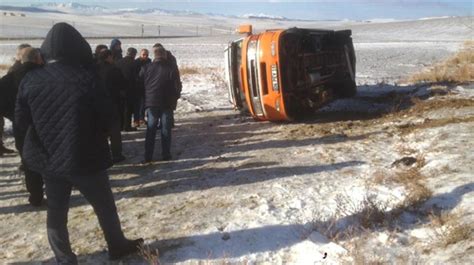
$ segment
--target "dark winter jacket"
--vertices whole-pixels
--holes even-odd
[[[161,60],[156,60],[151,63],[143,67],[140,72],[140,78],[143,78],[145,90],[145,108],[150,107],[156,107],[162,110],[172,110],[178,96],[178,92],[176,86],[178,76],[176,69],[169,61]]]
[[[127,82],[122,73],[120,69],[114,65],[107,62],[100,62],[98,65],[98,73],[100,78],[101,86],[104,87],[110,96],[114,105],[116,106],[120,105],[121,100],[125,98],[125,95],[127,86]]]
[[[15,60],[14,64],[9,68],[8,73],[14,72],[15,71],[22,65],[21,62],[22,61],[16,60]]]
[[[0,79],[0,116],[5,117],[12,120],[14,115],[16,98],[18,92],[18,88],[23,77],[30,71],[40,67],[40,65],[30,62],[25,62],[27,63],[21,64],[16,67],[6,75]]]
[[[169,51],[167,51],[167,59],[175,69],[176,73],[177,73],[177,77],[175,85],[176,87],[177,96],[173,106],[172,107],[173,110],[175,110],[177,106],[177,100],[180,98],[182,89],[182,82],[181,82],[179,69],[177,63],[177,61],[174,55]]]
[[[13,74],[9,73],[4,76],[0,79],[0,119],[3,119],[3,117],[7,117],[8,119],[12,120],[12,110],[11,112],[12,106],[11,99],[13,99],[13,110],[14,108],[15,102],[15,98],[14,96],[16,92],[15,90],[14,83],[14,78]]]
[[[137,63],[138,67],[137,72],[137,77],[139,73],[144,66],[151,63],[151,59],[147,58],[146,60],[142,60],[139,58],[134,61]],[[137,93],[140,98],[144,96],[144,83],[142,78],[138,78],[137,83]]]
[[[106,135],[110,127],[111,108],[104,89],[100,87],[96,74],[92,70],[92,53],[89,45],[83,37],[71,25],[64,23],[57,23],[48,33],[41,47],[41,51],[45,56],[47,64],[43,67],[29,72],[20,84],[15,112],[14,130],[25,139],[22,152],[22,160],[27,167],[48,177],[59,177],[85,175],[106,169],[112,165]]]
[[[136,98],[138,94],[137,89],[137,82],[139,70],[139,66],[135,59],[130,56],[126,56],[120,60],[116,63],[116,65],[121,71],[127,83],[126,90],[126,95],[127,99],[132,100]]]

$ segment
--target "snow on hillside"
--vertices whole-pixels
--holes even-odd
[[[452,16],[440,16],[438,17],[427,17],[419,18],[419,20],[426,20],[437,19],[441,19],[452,18]]]
[[[37,3],[30,5],[33,7],[37,7],[43,9],[55,11],[59,11],[67,13],[71,13],[98,14],[105,12],[107,12],[108,9],[102,6],[96,5],[85,5],[73,2],[65,3],[60,3],[49,2],[45,3]]]
[[[241,16],[242,18],[253,19],[261,19],[278,20],[288,20],[288,19],[282,16],[275,16],[269,15],[262,13],[258,13],[260,14],[245,14]]]
[[[137,132],[123,133],[124,150],[127,160],[108,170],[125,234],[131,238],[142,237],[151,249],[159,249],[161,264],[365,264],[382,263],[405,264],[469,264],[474,258],[472,237],[474,188],[472,184],[473,171],[474,89],[472,84],[457,86],[410,85],[400,82],[407,76],[454,53],[461,45],[464,28],[457,18],[438,20],[386,23],[376,25],[354,24],[331,26],[353,28],[357,59],[358,94],[354,98],[335,101],[321,110],[313,119],[298,123],[257,122],[234,111],[227,101],[227,89],[223,80],[223,50],[229,41],[240,36],[226,35],[154,39],[122,39],[123,47],[150,48],[158,40],[176,56],[181,69],[193,69],[182,76],[183,90],[176,114],[176,127],[173,131],[172,162],[157,161],[147,167],[139,164],[143,157],[144,127]],[[53,264],[53,257],[47,241],[45,206],[38,210],[29,206],[22,176],[18,175],[19,156],[0,157],[0,243],[2,247],[0,258],[4,263]],[[81,264],[107,264],[106,246],[92,209],[82,196],[74,192],[70,202],[69,225],[71,242]],[[104,25],[103,17],[90,16],[91,28],[85,28],[85,35],[98,28],[117,34],[115,24]],[[0,55],[11,56],[18,41],[5,41],[0,44]],[[123,264],[147,264],[140,256],[123,259]],[[10,127],[5,136],[6,146],[14,148]],[[92,47],[111,39],[88,39]],[[265,20],[254,26],[261,29],[274,23]],[[384,35],[387,31],[398,34],[399,41],[390,41],[394,36]],[[113,22],[127,23],[138,17],[124,19],[116,18]],[[203,23],[206,19],[192,17],[188,22]],[[61,14],[60,18],[85,19]],[[35,19],[26,20],[32,28]],[[38,47],[42,40],[31,40]],[[159,142],[155,158],[159,158]],[[439,38],[435,43],[425,40]],[[5,25],[15,25],[9,19]],[[450,235],[453,230],[461,236]],[[412,35],[414,41],[405,41]]]

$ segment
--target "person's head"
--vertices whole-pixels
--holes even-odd
[[[72,65],[84,66],[87,67],[93,65],[93,59],[90,45],[75,28],[68,24],[62,22],[54,25],[48,33],[44,41],[41,46],[41,52],[46,62],[50,62],[54,61],[61,62]]]
[[[26,49],[25,47],[23,54],[22,53],[21,63],[23,64],[29,62],[41,65],[43,64],[43,60],[39,49],[37,48],[27,47]]]
[[[110,50],[106,49],[101,51],[100,52],[98,58],[99,58],[99,62],[102,62],[113,63],[113,59],[112,52]]]
[[[115,39],[112,39],[110,47],[111,52],[112,51],[121,51],[119,52],[123,51],[121,49],[121,41],[117,38],[113,38]]]
[[[137,54],[137,50],[135,48],[131,47],[127,49],[127,56],[134,58],[135,58]]]
[[[149,52],[148,49],[143,49],[140,51],[140,55],[139,58],[144,61],[145,60],[147,60],[149,56]]]
[[[26,43],[25,43],[18,45],[16,51],[15,60],[17,61],[21,61],[22,55],[25,48],[27,48],[31,47],[31,45]]]
[[[107,50],[108,48],[106,45],[102,44],[98,44],[95,49],[95,54],[97,55],[103,50]]]
[[[168,52],[161,43],[155,43],[153,47],[153,51],[154,50],[158,48],[163,49],[165,52],[165,54],[160,58],[164,59],[168,59]]]
[[[158,47],[164,48],[164,46],[160,43],[155,43],[153,46],[153,48],[160,48]]]
[[[153,50],[154,54],[154,58],[157,59],[166,59],[166,50],[162,47],[154,47]]]

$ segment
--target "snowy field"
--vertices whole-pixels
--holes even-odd
[[[343,22],[329,22],[322,26],[352,28],[356,52],[358,93],[355,98],[336,101],[321,110],[315,118],[299,123],[256,122],[233,111],[227,100],[227,89],[223,80],[223,51],[228,41],[239,37],[231,34],[209,36],[154,39],[123,39],[123,47],[150,48],[158,40],[175,55],[181,68],[194,68],[198,73],[183,74],[183,91],[176,115],[177,127],[173,130],[172,161],[140,165],[144,151],[144,129],[124,134],[124,153],[128,159],[108,170],[125,234],[130,238],[143,237],[150,249],[158,249],[160,262],[165,264],[469,264],[474,258],[473,228],[474,126],[474,85],[436,86],[406,84],[405,77],[453,54],[472,33],[464,24],[465,17],[441,19],[370,24]],[[53,256],[46,238],[45,207],[38,210],[28,205],[23,177],[18,175],[19,156],[8,156],[0,159],[0,263],[25,264],[53,263]],[[69,215],[69,229],[73,249],[83,264],[107,263],[106,245],[92,209],[80,194],[73,192]],[[0,52],[4,64],[14,51],[18,41],[0,41]],[[467,227],[468,239],[449,241],[453,227]],[[253,21],[257,28],[290,26],[291,22]],[[104,31],[117,33],[100,18],[92,16],[87,21],[98,24]],[[140,256],[133,256],[123,260],[123,264],[147,264]],[[91,46],[101,43],[109,44],[110,39],[90,39]],[[125,25],[141,18],[115,18]],[[225,22],[224,29],[243,22],[236,19]],[[10,125],[5,142],[13,148]],[[209,19],[198,17],[196,23],[211,23]],[[87,20],[80,16],[70,16],[70,21]],[[306,22],[293,22],[315,27],[323,27]],[[41,40],[30,40],[31,44],[40,46]],[[175,18],[158,18],[171,23]],[[2,20],[3,31],[10,27]],[[413,161],[404,165],[402,157]]]

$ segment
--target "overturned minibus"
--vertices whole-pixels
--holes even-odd
[[[282,121],[288,121],[297,120],[312,115],[320,107],[337,98],[354,96],[356,92],[355,74],[356,62],[355,54],[351,36],[351,30],[337,30],[305,29],[297,28],[270,30],[257,34],[252,34],[252,25],[244,25],[239,28],[239,32],[248,35],[230,43],[225,51],[226,78],[229,91],[229,100],[237,110],[248,113],[257,120]]]

